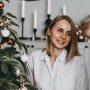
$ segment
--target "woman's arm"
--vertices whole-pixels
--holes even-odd
[[[77,71],[76,76],[76,80],[75,84],[76,86],[75,90],[89,90],[89,82],[87,70],[86,65],[84,60],[80,60],[80,62],[79,60],[76,66],[76,73]]]

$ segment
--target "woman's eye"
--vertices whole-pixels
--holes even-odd
[[[56,30],[59,32],[63,32],[63,30],[59,29]]]
[[[67,32],[67,35],[70,36],[71,36],[71,32]]]

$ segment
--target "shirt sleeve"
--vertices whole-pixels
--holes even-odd
[[[28,71],[28,77],[32,85],[34,85],[34,61],[33,54],[30,54],[28,57],[27,65]]]
[[[75,90],[89,90],[89,83],[87,71],[86,65],[84,60],[82,58],[80,61],[79,59],[76,65],[76,79],[75,83],[76,87]]]

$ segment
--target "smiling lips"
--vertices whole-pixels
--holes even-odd
[[[65,40],[57,40],[59,44],[60,43],[62,46],[65,42]]]

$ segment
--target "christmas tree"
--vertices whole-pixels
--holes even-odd
[[[25,50],[27,54],[27,49],[25,44],[23,43],[18,39],[16,30],[14,30],[10,27],[12,26],[16,26],[19,27],[19,25],[11,19],[14,18],[12,19],[17,19],[17,17],[12,14],[8,12],[4,13],[4,9],[5,5],[3,0],[1,0],[0,3],[0,90],[36,90],[34,86],[32,86],[30,82],[27,78],[27,69],[25,64],[21,59],[20,55],[20,51],[19,52],[16,47],[17,46],[19,46],[19,48],[21,51],[22,47],[25,49]],[[23,69],[23,72],[21,72],[21,70],[19,66],[20,65],[22,65]],[[8,0],[4,0],[9,3],[11,2]]]

